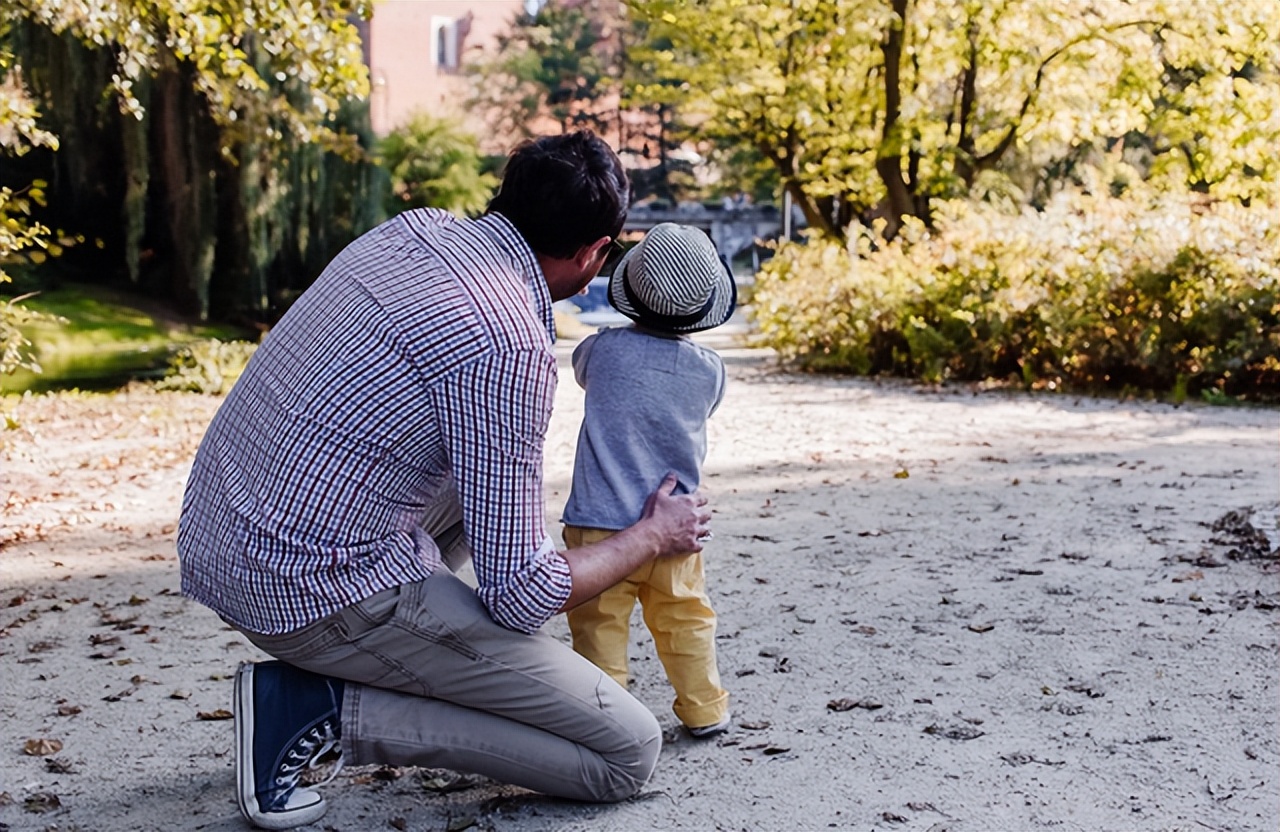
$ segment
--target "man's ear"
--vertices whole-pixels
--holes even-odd
[[[594,261],[602,259],[606,250],[612,244],[612,237],[604,236],[594,242],[580,247],[574,258],[575,262],[579,268],[586,268]]]

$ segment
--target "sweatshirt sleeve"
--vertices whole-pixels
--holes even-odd
[[[724,363],[720,356],[716,353],[712,351],[711,355],[713,358],[718,380],[717,385],[717,390],[714,399],[708,412],[708,417],[714,414],[722,402],[727,386],[727,375]]]
[[[585,383],[587,364],[594,344],[600,333],[595,333],[582,340],[574,350],[572,356],[572,364],[575,376],[575,380],[579,386],[585,389]]]

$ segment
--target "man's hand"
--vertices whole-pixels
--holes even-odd
[[[702,551],[703,541],[710,538],[709,524],[711,515],[705,497],[700,494],[674,494],[678,478],[673,474],[668,474],[656,491],[648,498],[639,521],[605,540],[560,553],[569,565],[574,586],[562,610],[571,609],[617,583],[639,567],[657,557],[672,556]]]
[[[702,543],[710,537],[710,511],[706,508],[707,498],[699,493],[680,495],[673,494],[678,482],[676,476],[669,473],[647,500],[639,522],[651,524],[659,542],[659,556],[669,556],[702,551]]]

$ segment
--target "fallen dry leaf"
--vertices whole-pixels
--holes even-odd
[[[137,692],[138,689],[136,684],[130,687],[113,694],[108,695],[103,697],[103,701],[112,702],[117,702]]]
[[[72,765],[69,761],[57,759],[58,758],[50,757],[45,760],[46,772],[57,774],[71,774],[76,773]]]
[[[842,698],[837,700],[833,700],[827,703],[827,709],[836,712],[842,712],[858,708],[869,710],[876,710],[883,707],[882,703],[867,699]]]
[[[31,756],[44,756],[58,753],[62,750],[63,746],[62,740],[42,738],[33,738],[27,740],[24,745],[24,753]]]
[[[59,809],[62,805],[57,795],[49,792],[37,792],[27,797],[24,802],[24,810],[30,813],[41,814]]]
[[[968,726],[963,726],[944,728],[935,724],[932,724],[923,729],[924,733],[937,736],[941,736],[949,739],[962,741],[975,739],[984,735],[984,732]]]
[[[430,769],[423,772],[421,776],[421,785],[425,790],[440,793],[451,793],[466,790],[485,783],[488,779],[481,775],[470,774],[444,769]]]
[[[1009,754],[1001,755],[1001,759],[1010,765],[1017,766],[1025,765],[1033,763],[1048,766],[1056,766],[1065,765],[1065,761],[1058,761],[1041,759],[1031,754],[1019,752]]]
[[[1101,698],[1105,696],[1104,692],[1096,686],[1088,683],[1080,682],[1073,682],[1064,686],[1064,690],[1084,694],[1090,698]]]
[[[204,721],[213,721],[233,719],[234,715],[231,711],[224,709],[218,709],[211,712],[207,712],[201,711],[197,712],[197,719]]]

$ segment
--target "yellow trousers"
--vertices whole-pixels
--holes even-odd
[[[720,686],[715,647],[716,618],[706,594],[701,553],[654,559],[599,596],[567,612],[574,650],[595,664],[625,688],[628,682],[629,621],[637,598],[641,603],[644,620],[651,634],[668,679],[676,694],[672,710],[684,725],[694,728],[715,724],[728,715],[728,693]],[[607,539],[614,531],[566,526],[563,533],[566,545],[572,549]]]

